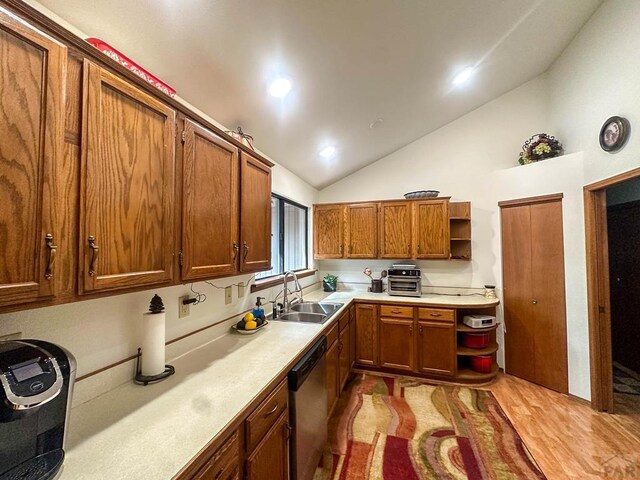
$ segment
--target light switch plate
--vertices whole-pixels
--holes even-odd
[[[238,286],[238,297],[240,298],[244,297],[245,293],[245,287],[244,283],[239,283]]]
[[[232,286],[229,286],[225,287],[225,304],[229,304],[232,303]]]
[[[182,318],[186,317],[190,315],[190,304],[183,304],[183,300],[187,300],[191,297],[188,295],[184,296],[179,298],[179,312],[178,318]]]

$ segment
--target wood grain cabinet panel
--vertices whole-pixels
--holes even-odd
[[[0,305],[18,304],[53,296],[58,290],[61,259],[55,259],[60,240],[60,231],[56,216],[56,166],[60,164],[63,156],[64,96],[66,48],[48,36],[16,18],[4,9],[0,9],[0,244]]]
[[[408,259],[412,257],[413,250],[412,231],[412,202],[382,202],[379,207],[379,258],[398,259]]]
[[[415,247],[414,258],[421,259],[448,259],[450,256],[450,233],[448,200],[426,200],[414,202],[414,210],[413,235]]]
[[[447,376],[453,376],[456,372],[456,326],[451,323],[427,321],[418,321],[418,334],[417,338],[418,360],[417,371],[421,373],[426,373]]]
[[[237,431],[233,433],[196,474],[192,480],[234,480],[239,478],[240,470],[240,444]]]
[[[249,455],[246,464],[246,478],[249,480],[288,480],[289,476],[289,447],[290,427],[288,421],[288,411],[284,411],[262,441]]]
[[[358,204],[346,205],[346,222],[345,226],[346,234],[346,258],[376,258],[378,253],[378,208],[377,203],[364,203]]]
[[[174,229],[175,111],[159,101],[97,65],[85,61],[83,140],[81,168],[80,258],[80,284],[83,292],[102,291],[167,283],[173,278]]]
[[[355,363],[360,365],[369,366],[378,366],[379,351],[378,332],[378,309],[377,305],[371,304],[356,304],[356,344],[355,348],[356,352]]]
[[[405,319],[395,318],[381,317],[379,322],[380,350],[380,367],[400,370],[413,371],[414,367],[414,350],[415,346],[414,335],[414,321]]]
[[[326,355],[327,374],[326,375],[327,397],[327,411],[331,413],[336,403],[339,396],[339,384],[340,354],[339,341],[336,341],[328,347]]]
[[[350,325],[348,322],[341,330],[339,340],[339,366],[338,397],[347,383],[347,382],[351,368],[351,354]],[[345,315],[347,319],[349,315]]]
[[[352,305],[349,309],[349,334],[350,346],[349,351],[350,365],[350,369],[354,367],[356,356],[356,320],[355,305]]]
[[[314,235],[313,239],[314,243],[314,259],[327,259],[342,258],[344,255],[344,240],[345,206],[340,205],[314,205],[314,218],[313,225]]]
[[[185,120],[182,180],[183,185],[182,218],[182,280],[204,279],[220,276],[236,274],[238,270],[239,240],[239,186],[238,181],[239,169],[238,148],[189,120]]]
[[[262,162],[243,152],[241,156],[241,227],[240,268],[241,272],[253,272],[271,269],[271,201],[272,173],[270,168]]]

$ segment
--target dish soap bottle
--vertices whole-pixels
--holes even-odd
[[[255,319],[261,318],[260,319],[264,320],[265,316],[264,310],[262,306],[261,300],[265,300],[267,298],[263,297],[257,297],[257,299],[255,307],[252,312],[253,315]]]

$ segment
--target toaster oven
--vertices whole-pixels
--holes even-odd
[[[422,295],[421,272],[415,265],[395,264],[388,270],[387,287],[387,291],[389,295],[402,296],[419,297]]]

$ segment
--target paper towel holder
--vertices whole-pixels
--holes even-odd
[[[171,365],[165,365],[165,370],[161,373],[156,375],[148,376],[142,375],[141,370],[141,366],[142,348],[139,347],[137,352],[136,363],[136,374],[134,378],[135,383],[145,386],[149,385],[151,383],[156,383],[165,379],[174,374],[175,374],[175,368]]]

